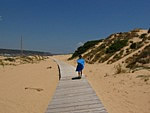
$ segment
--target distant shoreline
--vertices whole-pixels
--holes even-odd
[[[21,50],[15,49],[4,49],[0,48],[0,55],[3,56],[3,55],[6,56],[19,56],[21,54]],[[49,52],[36,51],[28,50],[23,50],[23,55],[37,55],[48,56],[52,56],[53,54]]]

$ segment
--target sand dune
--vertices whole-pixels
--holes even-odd
[[[146,70],[140,70],[133,73],[129,73],[115,74],[115,70],[116,71],[114,67],[115,64],[108,65],[106,64],[86,64],[85,66],[84,73],[91,85],[94,89],[99,98],[101,99],[108,112],[109,113],[149,113],[150,109],[150,79],[149,81],[150,75],[150,71]],[[76,62],[75,60],[69,61],[66,60],[71,56],[69,55],[62,55],[60,56],[55,56],[55,58],[62,60],[76,66]]]
[[[0,113],[44,113],[47,107],[48,103],[52,97],[54,93],[58,80],[58,71],[56,63],[49,59],[32,64],[24,64],[17,66],[1,66],[0,69]],[[84,73],[86,77],[98,96],[102,101],[108,112],[109,113],[149,113],[150,109],[150,79],[149,81],[150,75],[150,71],[145,69],[146,70],[140,70],[133,73],[129,73],[115,74],[116,68],[115,70],[114,65],[117,65],[117,61],[116,64],[104,64],[106,63],[100,64],[97,63],[93,64],[86,64],[85,66]],[[76,66],[76,60],[67,61],[70,55],[59,55],[54,57],[56,58]]]
[[[4,69],[1,65],[0,68],[0,113],[42,113],[46,110],[48,103],[52,97],[56,87],[58,80],[58,71],[56,63],[49,59],[47,59],[47,60],[32,64],[25,64],[17,66],[5,66]]]

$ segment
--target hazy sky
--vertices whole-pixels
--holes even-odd
[[[77,47],[79,45],[89,40],[92,40],[104,38],[115,32],[122,32],[131,30],[135,28],[143,28],[148,29],[150,26],[150,0],[0,0],[0,48],[7,48],[20,49],[20,40],[21,34],[23,37],[23,45],[24,49],[35,50],[46,51],[54,53],[64,53],[73,52]]]

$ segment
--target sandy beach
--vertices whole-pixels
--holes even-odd
[[[44,113],[50,100],[51,100],[55,91],[58,81],[58,69],[57,65],[51,58],[35,63],[22,64],[15,66],[1,66],[0,69],[0,108],[0,113]],[[145,78],[145,76],[150,76],[150,72],[147,70],[143,70],[137,71],[133,73],[129,73],[115,74],[116,69],[114,67],[117,63],[111,64],[100,63],[90,64],[86,63],[85,68],[83,72],[86,77],[105,107],[109,113],[149,113],[150,109],[150,81]],[[60,55],[56,56],[52,56],[55,58],[61,60],[70,64],[76,67],[76,59],[68,61],[67,59],[72,55]]]
[[[50,59],[46,59],[46,60],[31,64],[32,63],[13,66],[3,66],[5,67],[0,66],[0,113],[44,113],[46,109],[48,104],[52,97],[56,88],[58,81],[58,68],[56,63]]]
[[[149,113],[150,109],[150,80],[146,80],[144,76],[150,76],[150,71],[146,70],[143,70],[137,71],[133,73],[129,73],[115,74],[116,69],[115,71],[114,65],[118,65],[116,64],[109,65],[105,64],[100,64],[94,63],[96,64],[87,64],[85,65],[84,74],[93,88],[96,92],[96,93],[101,100],[104,105],[109,113]],[[55,56],[55,58],[62,60],[75,66],[76,66],[76,60],[67,61],[67,59],[71,56],[69,55],[61,55],[59,56]]]

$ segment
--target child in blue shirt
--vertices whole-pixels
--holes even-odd
[[[85,62],[81,55],[79,55],[79,59],[77,60],[77,64],[76,71],[78,71],[78,75],[81,79],[82,73],[82,69],[83,71]]]

